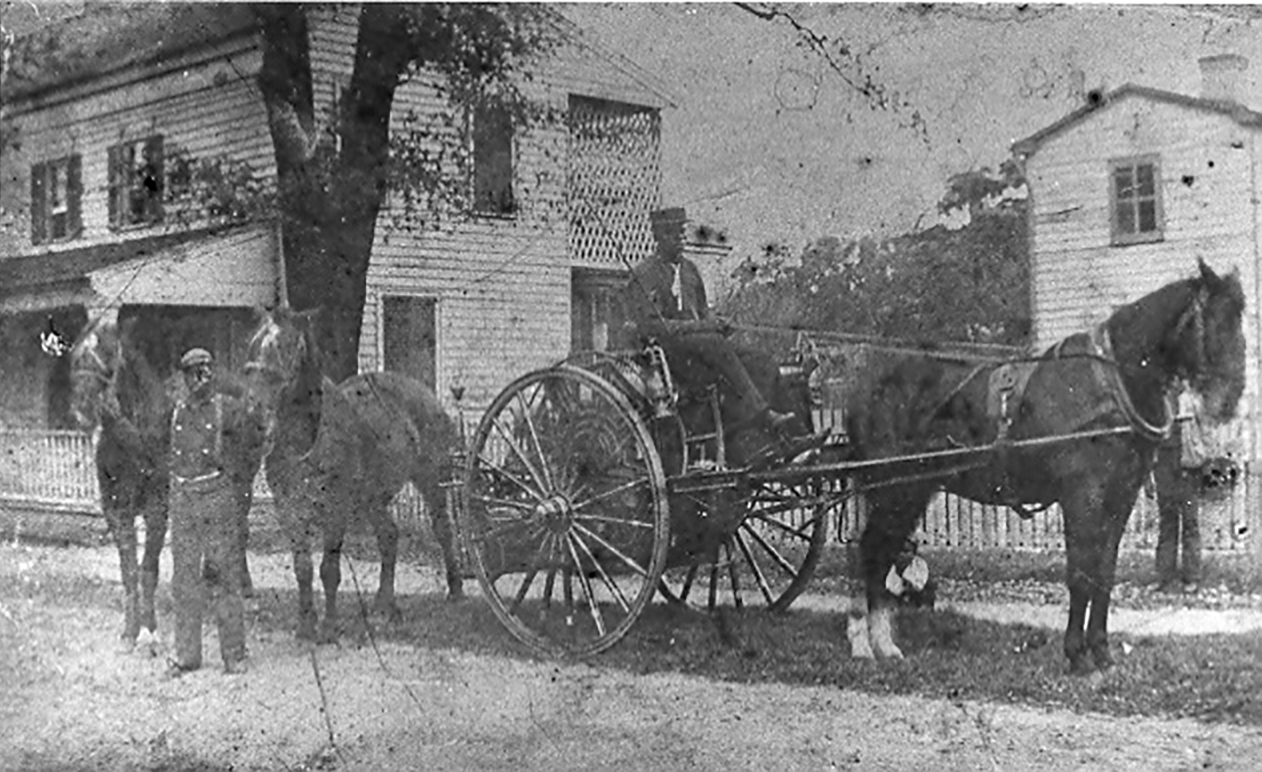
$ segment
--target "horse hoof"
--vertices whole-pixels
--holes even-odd
[[[142,629],[135,642],[137,650],[151,657],[158,656],[161,645],[161,641],[155,630],[146,629]]]
[[[1085,656],[1081,656],[1070,659],[1069,675],[1082,677],[1093,675],[1096,671],[1095,666],[1091,659]]]
[[[456,604],[464,601],[467,597],[462,588],[452,588],[447,592],[446,600],[450,603]]]

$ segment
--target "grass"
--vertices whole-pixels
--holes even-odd
[[[976,700],[1126,715],[1170,716],[1262,727],[1262,635],[1110,636],[1117,665],[1106,673],[1087,678],[1068,676],[1059,631],[979,620],[950,611],[906,610],[898,617],[898,641],[907,656],[906,660],[873,662],[850,659],[843,616],[796,608],[781,616],[729,613],[719,618],[658,603],[650,606],[621,643],[589,661],[593,666],[639,673],[677,672],[732,682],[823,686],[881,694],[913,694],[956,701]],[[364,617],[369,597],[356,599],[353,587],[343,585],[344,643],[363,645],[382,640],[419,647],[452,649],[530,660],[534,656],[503,629],[480,599],[453,605],[436,595],[400,597],[405,622],[389,628],[368,627]],[[1063,595],[1064,556],[1058,553],[934,549],[924,553],[939,580],[956,586],[1041,585]],[[0,572],[0,597],[32,599],[48,606],[120,608],[117,586],[54,573],[35,581]],[[1223,586],[1237,595],[1262,592],[1256,565],[1251,560],[1208,553],[1204,586]],[[289,633],[296,628],[296,594],[289,590],[264,592],[251,625],[257,630]],[[851,588],[845,550],[828,551],[811,585],[811,592],[835,592]],[[1118,583],[1142,586],[1154,582],[1151,551],[1124,553],[1119,562]],[[354,537],[346,551],[357,560],[376,560],[375,546],[369,538]],[[286,549],[275,534],[259,534],[251,544],[261,552]],[[1122,592],[1118,606],[1134,602]]]
[[[877,694],[906,694],[953,701],[982,701],[1127,715],[1190,717],[1204,720],[1262,727],[1262,635],[1148,636],[1112,635],[1116,665],[1111,671],[1088,678],[1068,676],[1059,633],[1022,624],[1003,624],[971,618],[951,611],[906,610],[898,618],[898,641],[907,656],[906,660],[870,662],[850,659],[842,615],[795,608],[780,616],[730,611],[718,617],[657,603],[650,606],[625,638],[612,649],[587,661],[591,666],[643,674],[677,672],[720,681],[831,687]],[[367,597],[356,597],[353,585],[343,589],[343,645],[364,646],[383,641],[424,648],[443,648],[527,660],[535,657],[504,630],[480,598],[452,605],[436,594],[400,596],[404,622],[388,627],[366,624]],[[117,586],[49,572],[35,579],[0,572],[0,597],[31,600],[41,608],[119,608]],[[263,591],[250,624],[255,633],[289,634],[296,628],[296,599],[293,589]],[[1048,578],[1041,559],[1001,562],[1005,578]]]

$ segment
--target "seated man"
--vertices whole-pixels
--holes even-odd
[[[735,419],[737,431],[753,428],[781,435],[797,422],[794,415],[772,410],[726,337],[732,328],[727,321],[710,312],[703,281],[695,264],[683,256],[683,233],[686,217],[684,208],[668,208],[651,213],[652,232],[657,243],[657,251],[633,268],[626,289],[626,309],[641,341],[653,337],[665,352],[674,377],[686,387],[703,386],[717,382],[722,384],[728,414]]]

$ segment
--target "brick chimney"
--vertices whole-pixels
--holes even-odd
[[[1199,62],[1202,78],[1201,98],[1218,101],[1238,101],[1237,84],[1242,78],[1242,74],[1248,67],[1248,58],[1235,54],[1222,54],[1200,58]]]

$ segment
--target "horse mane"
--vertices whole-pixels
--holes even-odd
[[[121,357],[115,379],[118,400],[121,409],[144,435],[154,437],[165,433],[174,396],[170,380],[151,362],[135,339],[134,334],[135,320],[129,320],[118,325],[116,329],[121,353]]]

